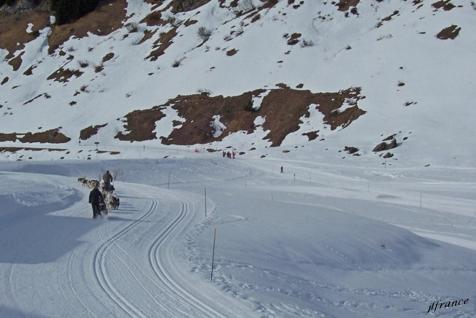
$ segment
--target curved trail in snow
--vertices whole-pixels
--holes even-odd
[[[170,260],[170,253],[165,243],[172,238],[171,236],[179,224],[184,221],[189,211],[186,203],[182,202],[180,212],[176,218],[165,227],[163,231],[159,234],[150,247],[148,252],[150,264],[159,280],[163,283],[170,293],[174,294],[179,299],[181,303],[187,304],[209,317],[226,317],[191,293],[187,291],[175,281],[167,271],[164,260]]]
[[[142,215],[125,226],[113,231],[111,235],[97,247],[92,257],[94,282],[100,289],[93,292],[106,296],[124,316],[141,318],[154,316],[175,317],[215,317],[219,318],[253,316],[249,309],[207,282],[193,276],[183,259],[177,259],[176,252],[181,250],[181,244],[192,226],[200,222],[196,205],[200,199],[191,193],[179,191],[167,190],[162,191],[156,187],[140,186],[144,188],[143,196],[137,197],[131,206],[134,209],[146,202],[151,201],[148,206],[135,212],[144,211]],[[140,242],[136,249],[127,245],[135,239]],[[97,314],[82,303],[89,314]],[[153,195],[154,199],[149,199]],[[114,216],[114,211],[110,217]]]
[[[107,252],[116,241],[132,229],[144,219],[154,212],[157,202],[153,201],[148,211],[135,221],[122,229],[104,242],[100,246],[95,252],[93,260],[93,264],[95,277],[100,287],[107,295],[114,302],[127,314],[132,317],[137,317],[146,318],[146,315],[142,311],[129,301],[114,287],[109,278],[106,270],[105,261],[105,257]]]

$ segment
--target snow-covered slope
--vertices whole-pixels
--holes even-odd
[[[340,159],[346,146],[359,148],[351,160],[384,162],[383,154],[393,163],[473,165],[474,161],[474,91],[475,65],[472,61],[476,40],[473,30],[476,23],[475,7],[466,1],[343,1],[338,2],[249,0],[200,1],[198,7],[183,12],[175,1],[113,0],[70,25],[50,26],[47,14],[40,11],[27,12],[14,22],[4,17],[0,38],[0,59],[1,147],[9,147],[1,158],[18,159],[59,157],[74,158],[157,156],[173,148],[187,150],[189,144],[202,144],[191,149],[221,149],[230,146],[241,152],[258,156],[284,150],[318,158]],[[374,153],[373,148],[388,136],[394,136],[398,148]],[[49,153],[20,150],[16,148],[54,148],[58,150]],[[266,150],[271,146],[282,145],[278,149]]]

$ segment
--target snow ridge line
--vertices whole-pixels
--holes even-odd
[[[168,237],[171,232],[184,220],[187,215],[187,209],[186,205],[182,200],[180,213],[164,230],[153,242],[149,249],[149,262],[154,272],[160,281],[163,282],[165,286],[183,302],[197,309],[207,316],[212,317],[218,317],[227,318],[189,292],[185,290],[179,285],[168,275],[163,263],[160,260],[159,250]]]
[[[105,266],[105,254],[114,243],[116,241],[147,217],[154,211],[157,205],[156,200],[152,200],[152,203],[148,211],[143,215],[132,223],[128,225],[108,239],[96,250],[93,259],[93,269],[96,280],[101,288],[111,300],[115,303],[126,313],[131,317],[135,317],[148,318],[141,310],[137,308],[131,303],[115,289],[109,280],[108,277]]]

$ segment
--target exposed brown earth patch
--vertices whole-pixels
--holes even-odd
[[[289,89],[289,86],[283,83],[280,83],[276,84],[276,88],[277,87],[284,89]]]
[[[104,63],[110,60],[114,57],[114,53],[112,52],[111,52],[107,54],[102,58],[102,62]]]
[[[360,88],[353,88],[335,93],[313,93],[308,90],[299,90],[289,89],[271,90],[269,94],[263,99],[259,113],[266,118],[263,128],[271,131],[265,138],[270,140],[273,146],[279,146],[287,135],[299,129],[300,119],[303,115],[310,117],[309,106],[313,104],[317,105],[317,109],[324,114],[324,122],[330,126],[332,130],[341,127],[346,127],[366,112],[357,107],[358,100],[361,99],[360,94]],[[339,108],[344,104],[346,100],[354,104],[340,113]]]
[[[23,74],[27,76],[29,76],[33,74],[33,70],[37,67],[34,65],[33,65],[29,67]]]
[[[22,62],[22,58],[21,58],[24,53],[23,51],[22,53],[21,53],[15,57],[11,59],[8,63],[8,64],[12,66],[13,70],[16,71],[21,67]]]
[[[354,154],[358,152],[359,150],[358,148],[350,146],[345,146],[344,148],[344,152],[345,151],[349,154]]]
[[[36,142],[41,143],[65,143],[71,140],[71,139],[60,132],[59,133],[59,128],[55,128],[57,129],[52,129],[44,132],[32,133],[28,132],[21,138],[19,140],[24,143],[32,143]]]
[[[80,133],[80,139],[82,140],[86,140],[95,135],[98,133],[99,129],[104,127],[108,124],[102,124],[104,125],[100,125],[90,126],[81,130]]]
[[[166,11],[168,8],[172,8],[172,12],[175,13],[190,11],[198,8],[210,2],[210,0],[172,0],[170,4],[167,6]]]
[[[456,25],[452,25],[442,30],[436,35],[438,39],[444,40],[451,39],[453,40],[454,39],[458,36],[461,29],[461,27],[459,27]]]
[[[306,136],[308,137],[308,141],[311,141],[317,139],[319,135],[318,134],[319,131],[310,131],[312,132],[303,133],[302,135]]]
[[[19,141],[23,143],[36,143],[34,142],[43,143],[65,143],[72,140],[66,136],[59,131],[61,129],[57,128],[42,132],[34,133],[29,132],[25,133],[14,133],[0,134],[0,138],[6,139],[8,140],[4,140],[0,139],[0,141]]]
[[[84,73],[78,70],[72,70],[68,69],[60,68],[48,76],[47,80],[52,80],[60,82],[65,83],[69,81],[71,77],[75,76],[77,78],[79,77]]]
[[[137,110],[130,113],[125,116],[127,121],[126,125],[123,127],[129,132],[126,134],[119,132],[114,138],[125,141],[142,141],[147,140],[156,139],[156,135],[154,131],[156,127],[156,122],[165,116],[161,111],[159,107],[156,106],[151,109],[143,110]]]
[[[154,11],[147,15],[144,19],[139,22],[144,23],[146,23],[147,26],[159,26],[167,24],[167,20],[166,22],[163,18],[162,20],[162,13],[159,11]]]
[[[178,124],[169,136],[161,139],[163,144],[189,145],[202,144],[223,140],[227,135],[241,131],[252,133],[256,128],[254,122],[258,115],[266,118],[262,128],[270,133],[264,138],[269,140],[273,146],[279,146],[287,135],[298,130],[301,123],[301,117],[310,117],[309,108],[313,104],[324,116],[324,122],[334,129],[348,126],[366,112],[358,108],[357,102],[361,97],[359,88],[353,88],[333,93],[313,93],[308,90],[296,90],[287,87],[269,90],[267,94],[263,99],[259,110],[252,109],[253,103],[253,96],[258,96],[264,90],[257,90],[230,97],[216,96],[211,96],[207,94],[198,94],[186,96],[179,96],[169,101],[165,104],[145,111],[135,111],[126,116],[128,123],[125,128],[131,132],[127,135],[120,133],[115,137],[121,140],[140,140],[155,139],[154,129],[156,121],[164,116],[159,110],[166,107],[173,107],[185,121]],[[211,124],[216,115],[220,116],[220,122],[224,124],[225,128],[219,136],[215,136]],[[310,132],[305,134],[311,140],[317,138],[317,132]],[[346,107],[345,111],[338,111],[345,103]]]
[[[111,155],[117,155],[121,153],[118,151],[114,151],[100,150],[96,150],[97,155],[98,154],[102,154],[109,153]]]
[[[258,14],[252,17],[254,18],[251,19],[251,23],[253,23],[257,21],[262,17],[260,16],[262,15]]]
[[[164,54],[166,49],[173,43],[173,39],[177,34],[177,28],[174,28],[165,33],[161,33],[159,38],[154,44],[154,50],[146,57],[152,61],[153,61],[157,60],[160,56]]]
[[[379,152],[389,150],[398,147],[398,144],[396,140],[392,135],[390,140],[387,138],[376,146],[374,148],[372,151],[375,152]],[[391,141],[387,143],[385,140],[389,141]]]
[[[289,38],[287,42],[288,45],[297,45],[295,44],[299,43],[299,38],[303,35],[300,33],[293,33]]]
[[[162,143],[167,144],[187,145],[200,144],[221,140],[228,134],[242,130],[248,133],[252,133],[255,127],[253,122],[256,117],[256,113],[250,111],[253,93],[248,92],[238,96],[228,97],[218,96],[212,97],[206,94],[199,94],[187,96],[180,96],[168,102],[165,106],[170,106],[177,110],[179,115],[187,120],[179,127],[174,129],[168,138],[162,138]],[[220,136],[214,138],[210,125],[214,115],[221,115],[220,121],[225,124],[226,128]]]
[[[399,15],[399,11],[397,10],[395,10],[392,14],[382,19],[376,26],[377,28],[381,27],[384,23],[389,21],[392,20],[393,17]]]
[[[228,56],[232,56],[235,55],[238,51],[239,50],[233,49],[229,50],[226,52],[227,57]]]
[[[143,38],[137,43],[140,44],[141,44],[145,42],[153,37],[157,31],[157,30],[152,31],[146,30],[145,29],[144,34]]]
[[[196,20],[192,20],[188,19],[184,22],[184,26],[186,26],[187,27],[195,24],[199,22]]]
[[[451,0],[440,0],[442,1],[438,1],[432,4],[433,7],[438,10],[439,9],[443,8],[443,10],[448,11],[452,10],[456,6],[451,3]]]
[[[268,9],[274,7],[278,2],[278,0],[266,0],[262,2],[265,2],[261,8],[262,9]]]
[[[4,142],[8,141],[15,142],[17,139],[17,135],[14,133],[0,133],[0,142]]]
[[[71,23],[57,26],[54,27],[48,40],[49,44],[49,54],[53,53],[59,46],[65,42],[72,36],[78,38],[87,37],[88,32],[101,36],[109,34],[118,29],[122,26],[123,22],[126,18],[126,14],[127,0],[106,0],[101,2],[95,10]]]
[[[49,23],[49,15],[48,11],[35,10],[27,12],[23,12],[15,14],[3,16],[0,19],[0,48],[5,49],[9,52],[6,58],[8,59],[12,58],[15,51],[23,49],[25,44],[37,38],[40,30],[47,26]],[[31,34],[26,32],[29,23],[33,24],[32,30]]]
[[[352,8],[354,8],[359,4],[360,0],[341,0],[335,5],[337,6],[339,11],[343,11],[343,12],[347,11]]]
[[[3,152],[15,153],[22,150],[31,151],[66,151],[66,149],[54,148],[40,148],[22,147],[0,147],[0,152],[5,153]]]

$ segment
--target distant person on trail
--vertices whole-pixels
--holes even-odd
[[[282,165],[280,168],[280,172],[283,173],[284,171],[284,169]]]
[[[222,153],[222,157],[225,158],[226,157],[226,153],[224,150]]]
[[[236,154],[234,150],[232,153],[232,159],[235,159]]]
[[[98,190],[99,185],[100,184],[96,183],[94,189],[90,192],[89,197],[89,203],[91,204],[93,212],[93,218],[97,218],[96,217],[101,215],[100,210],[100,203],[104,201],[103,197],[99,189]]]
[[[111,188],[111,183],[113,180],[113,178],[108,169],[104,175],[103,174],[104,188],[107,190],[105,191],[109,191]]]

